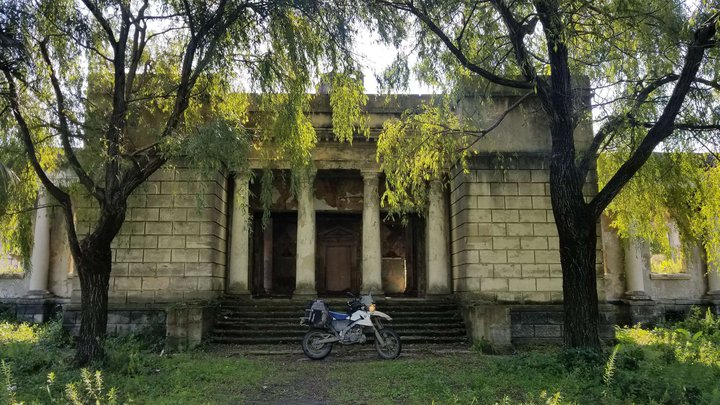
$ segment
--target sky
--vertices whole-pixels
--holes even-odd
[[[381,74],[383,70],[391,64],[395,58],[398,52],[393,46],[387,45],[382,43],[377,35],[366,30],[362,30],[358,34],[355,51],[357,54],[359,63],[362,65],[362,69],[364,76],[364,82],[366,93],[375,94],[379,92],[378,87],[378,83],[374,76]],[[411,71],[409,87],[405,93],[412,94],[426,94],[433,93],[432,88],[424,84],[418,82],[413,76]],[[410,63],[414,63],[415,58],[410,54]]]

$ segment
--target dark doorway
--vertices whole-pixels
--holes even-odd
[[[419,275],[424,271],[424,236],[417,231],[424,229],[424,221],[419,216],[411,214],[403,220],[385,217],[381,224],[382,277],[383,290],[387,296],[417,296],[419,288]]]
[[[254,217],[252,258],[253,268],[253,295],[258,296],[267,296],[280,297],[291,296],[295,288],[296,248],[297,226],[297,216],[296,212],[280,213],[273,212],[266,227],[262,227],[262,213],[256,213]]]

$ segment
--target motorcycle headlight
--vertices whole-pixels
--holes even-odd
[[[373,304],[370,304],[368,308],[369,312],[374,312],[376,310],[376,306],[373,302]]]

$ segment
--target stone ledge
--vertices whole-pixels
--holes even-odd
[[[687,280],[691,279],[691,278],[690,274],[686,273],[663,274],[657,273],[652,273],[651,271],[650,275],[650,279],[655,280]]]

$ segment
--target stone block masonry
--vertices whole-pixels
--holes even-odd
[[[450,201],[453,291],[463,300],[517,304],[542,304],[562,301],[562,273],[558,248],[558,237],[550,200],[549,173],[549,159],[546,154],[530,153],[514,153],[509,155],[481,154],[469,161],[469,172],[456,171],[450,179]],[[597,187],[591,174],[585,188],[588,198],[595,194]],[[602,254],[598,244],[597,267],[600,278],[602,274]],[[543,333],[560,333],[549,326]],[[602,289],[601,278],[598,290]]]
[[[136,305],[161,307],[171,303],[198,300],[215,300],[224,290],[225,271],[228,227],[227,218],[227,179],[225,174],[204,175],[195,170],[178,167],[160,170],[135,192],[129,201],[126,221],[113,243],[113,268],[110,281],[109,298],[111,306]],[[95,202],[88,199],[78,209],[78,228],[85,232],[89,230],[97,210]],[[72,303],[80,303],[79,280],[75,276],[73,282]]]
[[[510,307],[510,319],[511,327],[510,331],[511,341],[514,346],[519,346],[532,344],[561,343],[564,331],[563,309],[561,305],[519,305]],[[599,334],[602,339],[612,339],[614,335],[614,325],[623,317],[621,313],[623,309],[613,305],[606,305],[600,306],[601,318]]]

